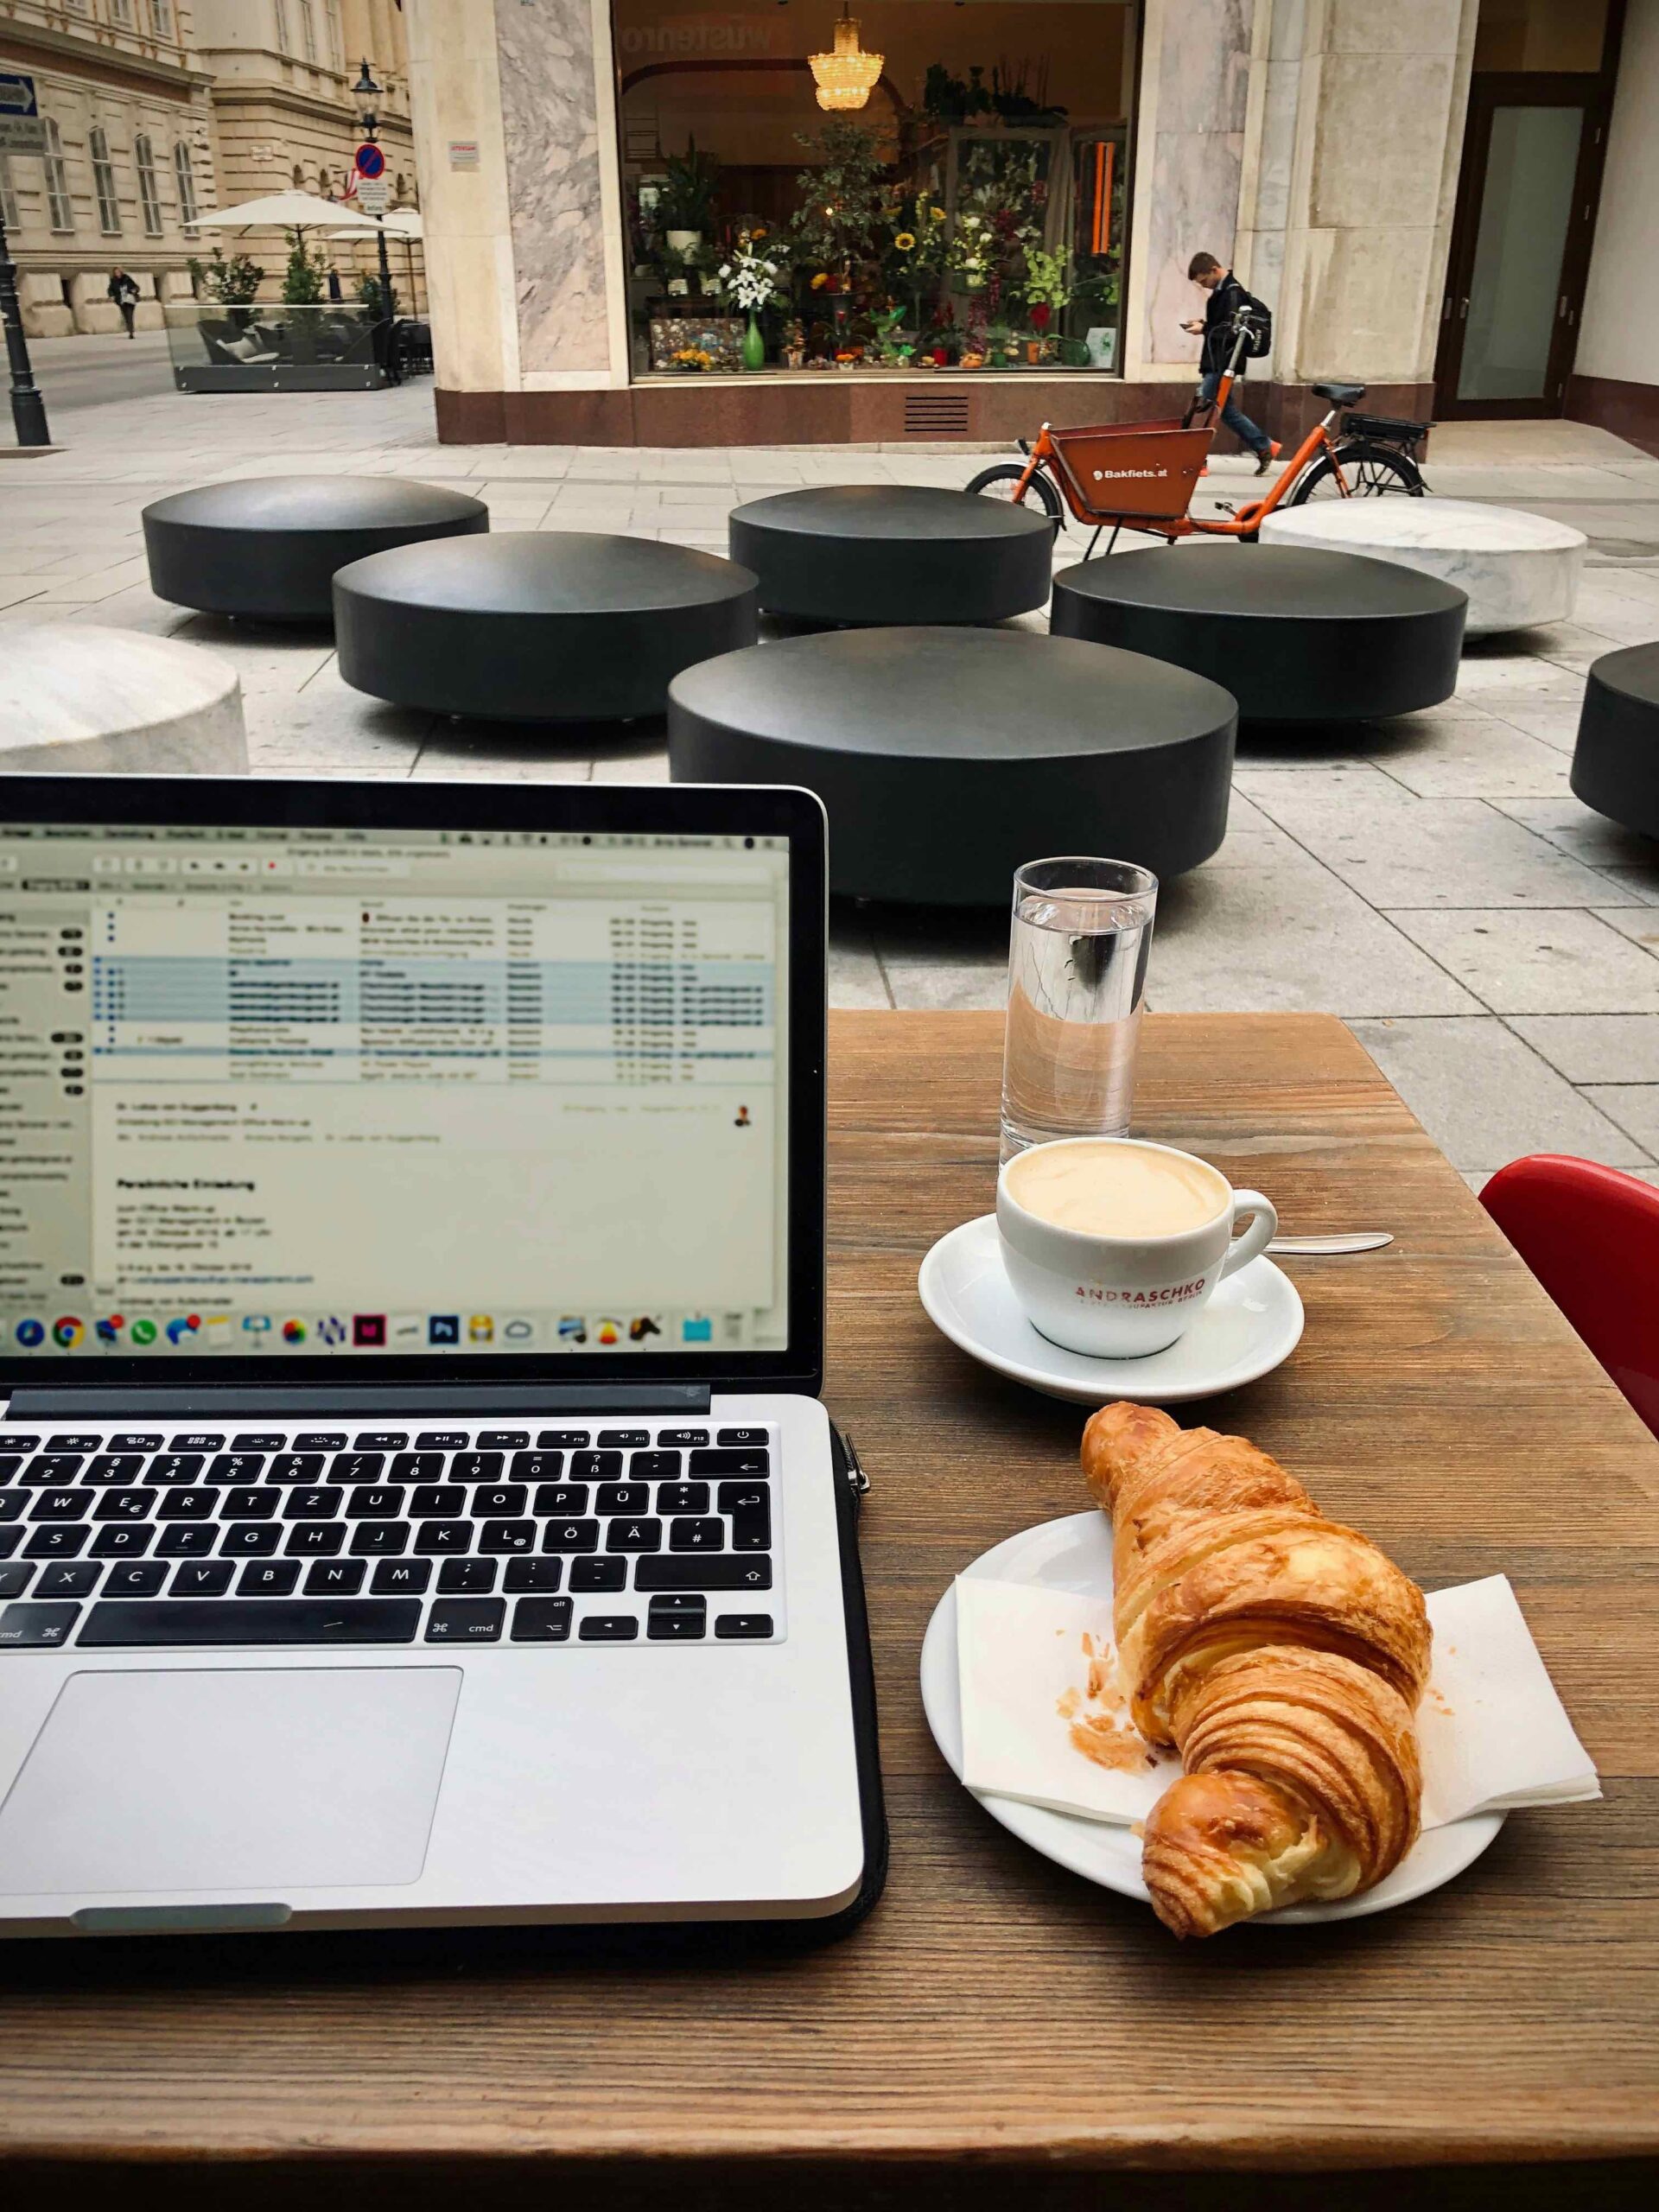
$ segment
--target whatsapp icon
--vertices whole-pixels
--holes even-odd
[[[130,1325],[130,1333],[132,1343],[137,1346],[149,1346],[156,1341],[158,1332],[156,1324],[152,1320],[142,1318],[134,1320]]]

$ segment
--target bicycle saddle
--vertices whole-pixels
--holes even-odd
[[[1326,382],[1315,384],[1311,388],[1314,395],[1328,399],[1334,406],[1342,407],[1353,405],[1364,396],[1367,387],[1362,384]]]

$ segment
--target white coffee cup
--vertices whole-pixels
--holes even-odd
[[[1058,1345],[1088,1356],[1118,1360],[1144,1357],[1172,1345],[1189,1329],[1221,1281],[1260,1255],[1278,1230],[1272,1202],[1255,1190],[1235,1191],[1218,1170],[1192,1154],[1136,1139],[1090,1138],[1062,1140],[1030,1148],[1006,1162],[999,1175],[996,1211],[1005,1268],[1016,1298],[1036,1329]],[[1157,1156],[1130,1164],[1123,1154]],[[1108,1156],[1092,1169],[1089,1155]],[[1088,1225],[1067,1225],[1058,1214]]]

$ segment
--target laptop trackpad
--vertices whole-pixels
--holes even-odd
[[[462,1676],[461,1668],[399,1668],[78,1673],[61,1692],[0,1813],[0,1892],[32,1893],[257,1889],[282,1900],[295,1888],[413,1883],[422,1872]]]

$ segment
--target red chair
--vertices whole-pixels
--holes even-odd
[[[1575,1157],[1542,1154],[1521,1159],[1492,1175],[1481,1192],[1481,1202],[1650,1430],[1659,1436],[1659,1190],[1626,1173]]]

